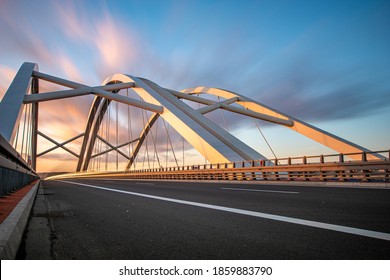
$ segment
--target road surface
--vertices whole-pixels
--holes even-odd
[[[18,257],[22,259],[390,259],[390,190],[318,187],[277,186],[210,183],[109,180],[70,180],[66,181],[42,181]]]

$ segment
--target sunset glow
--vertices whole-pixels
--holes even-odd
[[[20,66],[26,61],[37,63],[40,71],[91,86],[99,86],[110,74],[123,73],[146,78],[168,88],[179,90],[200,85],[231,90],[273,107],[372,150],[389,149],[390,135],[388,127],[390,116],[390,1],[226,1],[180,1],[7,1],[0,2],[0,101]],[[93,96],[85,96],[46,102],[39,104],[39,131],[61,143],[84,132]],[[287,129],[260,122],[260,126],[278,157],[325,154],[334,152]],[[202,163],[204,159],[170,127],[172,140],[163,135],[163,122],[153,132],[159,141],[148,143],[162,151],[161,162],[173,161],[175,156],[180,163]],[[237,137],[267,157],[274,157],[253,123],[231,113],[208,115]],[[102,128],[102,133],[121,144],[129,140],[128,116],[134,120],[133,139],[139,136],[144,116],[135,109],[129,112],[126,106],[113,104],[109,117],[114,123],[118,109],[118,127]],[[58,148],[38,158],[38,171],[74,171],[78,160],[62,149]],[[66,89],[47,82],[40,82],[40,93]],[[39,136],[38,153],[51,148],[54,144]],[[78,154],[82,138],[65,145]],[[175,155],[167,149],[172,141],[180,147]],[[121,149],[127,155],[132,148],[130,144]],[[125,166],[127,160],[120,156],[120,165]],[[110,161],[108,169],[115,169],[115,163]],[[134,93],[122,91],[123,96]]]

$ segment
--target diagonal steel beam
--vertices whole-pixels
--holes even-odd
[[[137,141],[141,139],[139,138],[135,138],[137,139],[132,140],[117,146],[113,148],[111,148],[97,154],[91,156],[91,159],[105,154],[114,150],[116,150],[122,147]],[[129,159],[131,158],[127,157],[128,160],[131,160]]]
[[[222,107],[224,107],[224,105],[230,105],[230,104],[235,102],[238,101],[238,97],[232,97],[234,98],[227,99],[223,101],[219,102],[215,102],[214,104],[206,106],[197,110],[198,112],[202,114],[206,114],[213,111],[218,109]]]
[[[103,138],[101,136],[97,135],[96,137],[104,143],[106,144],[114,150],[116,151],[124,157],[129,160],[130,158],[128,156],[118,149],[118,147],[113,146],[113,145]]]
[[[227,104],[223,104],[216,109],[220,108],[221,109],[227,110],[231,112],[252,117],[270,122],[290,127],[294,125],[291,119],[282,118],[268,114],[258,112],[248,109],[241,108],[233,106]],[[193,95],[172,90],[169,90],[172,94],[179,98],[180,98],[207,105],[212,106],[217,103],[221,103],[224,102],[215,102],[209,99],[204,98]],[[239,103],[245,100],[247,100],[240,96],[236,96],[237,100],[235,101]],[[202,108],[197,110],[201,113],[204,114],[202,111],[203,108]],[[230,100],[232,98],[236,98],[231,96],[226,100]],[[209,107],[204,107],[205,109]],[[241,105],[243,104],[238,104]]]
[[[59,143],[48,136],[38,131],[38,135],[39,135],[48,140],[56,145],[56,147],[54,147],[44,152],[37,155],[37,157],[41,156],[57,148],[61,148],[78,158],[79,158],[79,155],[78,155],[64,146],[66,144],[75,140],[80,137],[84,135],[84,133],[83,133],[68,140],[62,143]]]

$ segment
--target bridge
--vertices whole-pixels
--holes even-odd
[[[278,258],[389,258],[390,225],[388,217],[390,201],[388,192],[390,169],[390,150],[372,151],[242,95],[223,89],[203,87],[188,88],[179,91],[165,88],[146,79],[123,74],[115,74],[109,77],[99,86],[90,86],[40,72],[36,63],[23,63],[0,104],[0,170],[1,196],[6,197],[32,184],[32,197],[36,198],[30,219],[27,238],[19,249],[21,234],[16,246],[22,256],[29,258]],[[79,97],[87,95],[94,96],[82,133],[60,142],[39,130],[39,103]],[[258,124],[258,120],[286,127],[335,151],[333,154],[278,158],[265,138]],[[229,132],[224,112],[235,113],[238,117],[252,120],[275,157],[269,159]],[[43,178],[37,172],[38,158],[57,149],[62,149],[78,160],[74,172]],[[349,245],[348,249],[332,251],[322,247],[320,239],[301,240],[303,233],[313,237],[318,234],[329,241],[325,244]],[[40,80],[66,88],[57,91],[40,92]],[[39,152],[38,136],[52,142],[55,147]],[[66,147],[69,143],[82,141],[77,152]],[[15,258],[17,249],[6,249],[6,257]],[[204,162],[191,162],[191,154],[198,155]],[[291,233],[292,240],[285,240],[285,229]],[[221,237],[236,243],[229,245],[218,237],[222,233]],[[312,250],[303,250],[294,243],[303,244]],[[125,245],[128,236],[132,236],[131,246]],[[74,238],[69,230],[75,228],[78,233]],[[285,247],[292,248],[287,255],[283,253]],[[138,225],[129,231],[128,224]],[[334,186],[325,189],[312,186]],[[45,220],[48,227],[39,227]],[[106,235],[113,237],[103,242]]]

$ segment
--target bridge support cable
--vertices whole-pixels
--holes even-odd
[[[119,119],[118,114],[119,116],[119,103],[117,102],[115,102],[115,108],[116,118],[115,122],[116,126],[116,146],[120,145],[119,144],[119,125],[118,121]],[[119,170],[119,155],[120,154],[116,153],[116,170]]]
[[[169,142],[168,135],[169,135],[166,126],[165,128],[167,137],[166,138],[166,147],[165,162],[165,168],[168,168],[168,164],[169,152]],[[165,127],[165,122],[163,119],[163,123]]]
[[[275,159],[277,159],[277,157],[275,153],[265,136],[260,128],[259,124],[258,123],[254,118],[253,121],[259,132],[263,138],[269,148]]]
[[[31,146],[32,144],[31,153],[31,161],[32,161],[31,165],[34,170],[36,170],[37,164],[37,159],[38,133],[37,135],[38,129],[38,125],[39,107],[39,103],[35,103],[33,104],[32,105],[32,132]],[[36,77],[32,79],[31,90],[31,95],[29,96],[37,96],[39,92],[39,81]]]
[[[130,107],[128,104],[127,109],[127,118],[128,122],[127,123],[128,135],[128,139],[135,139],[133,138],[132,123],[132,119],[131,114]],[[130,158],[132,153],[134,149],[133,150],[133,145],[135,141],[132,141],[129,145],[128,149],[129,151],[129,158]],[[126,91],[126,96],[129,97],[129,92],[127,88]]]
[[[156,158],[158,162],[158,167],[160,168],[162,167],[158,153],[157,143],[159,130],[158,131],[159,126],[158,123],[159,125],[159,120],[157,120],[157,124],[155,126],[155,134],[154,134],[155,136],[154,137],[152,133],[152,136],[154,144],[155,151],[156,155]]]
[[[149,170],[150,168],[150,162],[148,144],[148,138],[146,135],[145,140],[145,147],[143,165],[143,169],[144,167],[145,159],[145,155],[146,155],[148,167]],[[145,121],[144,110],[141,111],[143,125],[144,127],[146,126]],[[151,128],[149,122],[148,125],[148,131],[151,132]],[[140,98],[141,100],[141,97]]]
[[[101,126],[105,127],[104,128],[104,130],[102,134],[105,139],[109,139],[108,132],[109,131],[108,122],[107,113],[105,117]],[[108,168],[108,152],[104,154],[104,163],[105,169],[107,172]],[[105,150],[108,150],[109,148],[107,144],[103,142]]]
[[[37,117],[38,111],[36,106],[30,104],[26,105],[21,104],[22,107],[20,113],[19,121],[15,127],[15,134],[14,141],[12,145],[17,152],[30,164],[33,170],[37,169],[36,168],[36,149],[37,143],[36,139],[37,121]],[[30,92],[32,92],[36,89],[32,87]],[[1,123],[6,123],[5,121]]]
[[[148,122],[147,125],[148,125],[148,129],[150,132],[150,133],[152,139],[154,150],[153,165],[153,169],[154,167],[155,158],[156,156],[157,162],[159,167],[161,167],[160,159],[159,159],[157,146],[156,143],[156,139],[158,134],[157,128],[158,130],[158,125],[154,125],[156,126],[156,133],[155,131],[156,136],[154,137],[153,133],[152,128],[150,125],[150,122]],[[146,119],[149,119],[148,115],[146,111],[144,111]],[[158,120],[157,121],[158,123]]]
[[[179,134],[183,135],[188,142],[204,156],[213,162],[223,162],[230,161],[234,159],[241,160],[244,158],[261,158],[260,154],[246,145],[211,121],[183,102],[179,100],[167,90],[147,80],[138,78],[131,76],[126,76],[132,79],[141,88],[138,94],[145,95],[146,101],[151,102],[157,102],[164,107],[164,111],[161,115]],[[135,88],[136,92],[139,89]]]
[[[14,145],[13,145],[15,150],[17,151],[18,149],[19,142],[18,144],[19,139],[20,123],[19,123],[17,128],[16,137]]]
[[[102,149],[103,143],[102,141],[97,141],[97,144],[95,146],[95,154],[96,154],[100,153]],[[91,156],[91,160],[92,158],[96,163],[96,170],[100,171],[100,163],[101,157],[95,157]],[[102,125],[101,125],[98,132],[98,136],[102,137]]]
[[[159,118],[159,114],[155,113],[153,113],[150,117],[146,124],[144,126],[138,138],[139,139],[136,145],[133,150],[126,168],[126,171],[129,171],[133,165],[134,164],[136,163],[136,159],[139,152],[147,136],[154,124],[157,120]]]
[[[169,144],[171,148],[174,159],[177,167],[179,167],[179,165],[177,159],[172,143],[169,131],[169,123],[167,128],[167,126],[164,119],[163,120],[163,124],[167,134],[167,144],[169,140]],[[168,156],[167,157],[168,159]]]
[[[138,100],[122,95],[117,94],[117,92],[112,93],[110,92],[99,90],[100,91],[94,90],[95,93],[98,92],[99,97],[106,97],[103,99],[96,97],[91,109],[88,119],[86,128],[89,132],[84,139],[84,140],[80,155],[81,155],[77,168],[78,171],[85,170],[87,169],[92,152],[92,148],[94,144],[96,138],[97,130],[100,125],[102,119],[109,104],[111,100],[115,101],[136,107],[143,109],[161,113],[163,111],[163,107],[161,106]],[[105,83],[108,84],[117,81],[116,80]]]
[[[22,158],[24,158],[23,153],[24,155],[25,136],[26,131],[27,117],[27,106],[25,106],[24,111],[24,117],[23,128],[22,137],[21,150],[20,155],[21,153]]]
[[[32,162],[31,155],[32,147],[31,143],[32,137],[32,107],[30,104],[29,108],[28,119],[28,131],[27,138],[26,153],[27,161],[31,166]]]
[[[184,169],[185,163],[185,153],[184,155],[185,148],[185,144],[184,137],[182,137],[182,165]]]

